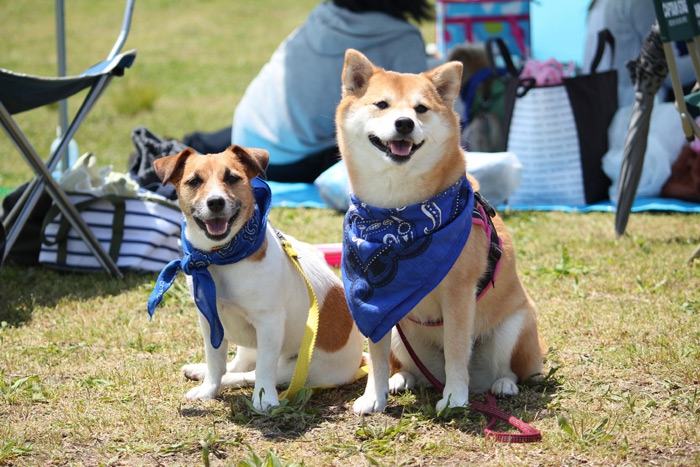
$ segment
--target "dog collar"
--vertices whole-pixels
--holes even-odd
[[[358,200],[354,195],[350,194],[350,206],[345,218],[343,245],[342,272],[346,297],[353,317],[360,331],[374,342],[379,340],[439,284],[452,267],[464,247],[471,231],[474,202],[474,192],[465,174],[459,181],[442,193],[429,200],[408,207],[386,209],[370,206]]]
[[[183,220],[181,237],[184,255],[182,259],[172,261],[164,267],[157,280],[148,302],[147,307],[151,320],[157,306],[161,303],[165,293],[172,285],[178,273],[183,270],[187,275],[192,276],[194,300],[198,308],[208,321],[210,328],[210,335],[211,343],[214,348],[219,348],[224,336],[223,326],[219,318],[216,303],[216,289],[214,281],[208,269],[210,265],[223,265],[235,263],[246,258],[258,250],[264,241],[267,225],[267,218],[270,210],[271,192],[266,182],[256,176],[251,182],[256,203],[254,213],[248,221],[226,246],[213,252],[205,252],[194,248],[185,236],[185,221]]]

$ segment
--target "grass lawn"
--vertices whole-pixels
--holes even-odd
[[[518,268],[526,287],[538,305],[540,329],[547,348],[544,383],[522,386],[520,396],[499,401],[499,406],[543,431],[542,442],[514,446],[488,440],[481,433],[488,419],[471,410],[454,410],[438,415],[433,408],[440,396],[428,387],[392,397],[385,412],[361,418],[352,414],[352,403],[363,391],[364,381],[342,388],[326,390],[266,414],[259,414],[249,405],[250,390],[227,391],[216,401],[188,402],[182,397],[193,385],[178,372],[182,364],[204,360],[195,309],[187,295],[182,277],[149,323],[145,305],[156,274],[128,274],[120,281],[102,275],[63,274],[45,268],[3,265],[0,276],[0,466],[85,466],[422,465],[571,466],[700,465],[700,260],[688,266],[684,261],[700,241],[700,223],[697,215],[644,213],[631,215],[627,235],[615,239],[612,214],[504,212],[518,252]],[[112,84],[76,137],[81,151],[94,151],[100,163],[124,171],[131,148],[130,131],[141,124],[162,135],[181,136],[196,129],[214,130],[229,124],[234,108],[245,87],[279,43],[308,13],[317,1],[286,2],[202,0],[198,2],[139,1],[127,47],[139,49],[134,67]],[[0,67],[48,74],[55,72],[54,11],[45,1],[0,2],[0,38],[4,44]],[[68,34],[69,73],[77,73],[102,57],[112,44],[121,18],[122,2],[75,0],[66,3],[67,20],[82,25]],[[342,215],[324,209],[273,209],[271,221],[283,231],[313,243],[340,242]],[[19,115],[41,154],[47,153],[58,119],[55,107]],[[29,171],[6,138],[0,138],[0,187],[13,187],[29,178]]]

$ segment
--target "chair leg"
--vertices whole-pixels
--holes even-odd
[[[114,262],[105,251],[61,188],[53,178],[49,170],[16,124],[5,107],[0,102],[0,122],[13,141],[17,145],[27,161],[32,167],[39,179],[32,194],[38,196],[45,184],[48,192],[63,214],[69,221],[75,231],[82,239],[104,269],[112,276],[122,277],[121,273]],[[15,239],[27,220],[17,218],[19,222],[15,222],[11,229],[11,237]],[[37,203],[30,198],[28,204]],[[68,132],[66,136],[73,137]],[[5,248],[10,250],[11,245]]]

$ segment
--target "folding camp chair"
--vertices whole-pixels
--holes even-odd
[[[700,137],[700,128],[688,110],[688,104],[700,108],[700,92],[694,92],[685,96],[673,52],[673,42],[682,41],[686,43],[696,77],[700,82],[700,16],[696,13],[700,11],[700,0],[690,0],[671,2],[660,0],[654,0],[658,26],[665,56],[671,78],[676,108],[680,115],[684,133],[688,141],[693,141],[695,136]],[[700,246],[698,246],[688,259],[689,263],[700,256]]]
[[[135,0],[127,0],[120,33],[106,59],[76,76],[64,77],[44,77],[18,73],[0,68],[0,123],[35,173],[35,177],[30,183],[14,207],[2,221],[7,236],[3,258],[7,256],[44,189],[48,192],[54,202],[100,264],[110,275],[121,277],[119,269],[82,219],[80,215],[51,174],[58,164],[62,154],[66,152],[70,141],[114,76],[122,76],[126,68],[131,67],[136,55],[136,50],[120,53],[128,35]],[[58,145],[44,163],[12,117],[15,114],[61,101],[85,89],[89,89],[79,109],[63,134]]]

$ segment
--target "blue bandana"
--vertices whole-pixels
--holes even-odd
[[[342,263],[342,273],[347,301],[354,319],[360,331],[374,342],[378,341],[440,283],[451,268],[464,247],[471,231],[474,202],[473,188],[464,175],[456,184],[432,199],[408,207],[387,209],[369,206],[350,195],[350,206],[345,218]]]
[[[223,265],[235,263],[249,256],[259,249],[265,239],[268,213],[270,208],[271,194],[269,186],[261,178],[256,177],[251,182],[256,203],[254,214],[244,226],[233,238],[229,244],[217,251],[209,253],[195,249],[185,237],[185,221],[182,226],[182,239],[184,258],[170,262],[160,274],[148,302],[148,313],[152,317],[156,308],[161,302],[165,293],[172,285],[177,275],[181,270],[192,277],[195,303],[210,325],[210,335],[211,343],[214,348],[219,348],[223,339],[224,331],[217,312],[215,283],[208,269],[209,265]]]

